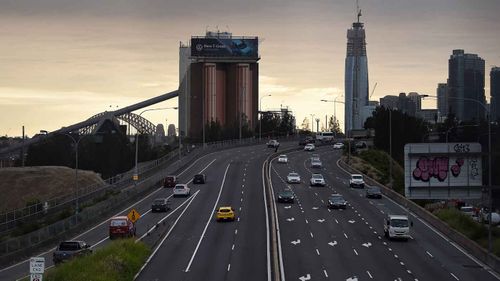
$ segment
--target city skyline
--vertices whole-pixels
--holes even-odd
[[[287,106],[296,114],[298,126],[311,113],[323,120],[325,114],[333,115],[333,103],[320,103],[320,99],[332,99],[343,94],[346,31],[356,19],[356,1],[306,3],[299,1],[235,1],[228,5],[226,1],[214,0],[210,8],[203,6],[203,2],[195,0],[181,3],[174,1],[108,1],[104,4],[99,1],[70,1],[54,0],[42,1],[29,0],[25,1],[1,1],[0,6],[0,32],[2,36],[0,48],[0,135],[19,136],[24,124],[29,137],[41,130],[53,130],[84,120],[99,112],[129,105],[174,90],[178,87],[178,52],[179,40],[185,42],[192,35],[203,35],[206,29],[229,31],[241,35],[261,37],[260,52],[260,95],[272,94],[262,102],[263,110]],[[493,1],[474,3],[460,0],[420,1],[418,7],[411,1],[392,1],[360,2],[367,36],[369,62],[370,94],[376,82],[378,86],[370,100],[378,100],[385,95],[396,95],[400,92],[415,92],[434,95],[438,84],[447,81],[449,54],[455,49],[462,49],[483,57],[488,74],[492,65],[500,65],[500,54],[496,48],[500,45],[500,38],[496,35],[500,25],[496,12],[500,7],[500,3]],[[154,123],[177,123],[177,112],[173,110],[160,113],[152,113],[145,116]],[[336,112],[343,128],[344,107],[337,104]],[[485,93],[489,101],[489,77],[485,77]],[[423,108],[435,107],[435,100],[423,102]],[[176,99],[158,105],[163,106],[176,106]]]

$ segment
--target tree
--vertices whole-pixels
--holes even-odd
[[[311,131],[310,128],[310,122],[308,118],[306,117],[305,117],[302,123],[301,128],[302,131]]]
[[[334,132],[336,136],[337,135],[342,134],[340,127],[339,122],[334,116],[331,116],[328,123],[328,129],[330,132]]]

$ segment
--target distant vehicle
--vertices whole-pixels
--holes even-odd
[[[318,159],[313,159],[315,160],[311,160],[311,167],[314,168],[321,168],[322,166],[322,162]]]
[[[319,132],[317,133],[316,134],[316,140],[320,141],[321,142],[330,142],[334,140],[334,133],[332,132]]]
[[[75,257],[92,253],[92,249],[90,247],[86,242],[82,241],[63,241],[57,247],[53,254],[53,263],[56,264],[63,262]]]
[[[332,194],[328,199],[328,208],[333,209],[346,209],[347,207],[347,202],[343,197],[342,195],[338,194]]]
[[[204,174],[196,174],[193,179],[193,183],[196,184],[205,184],[206,182],[206,175]]]
[[[151,206],[151,212],[167,212],[169,209],[170,211],[170,201],[166,198],[156,198],[153,202]]]
[[[404,215],[388,215],[384,220],[384,234],[386,238],[393,239],[399,239],[408,240],[410,237],[410,226],[413,226],[413,222],[409,222],[408,216]]]
[[[319,154],[314,153],[314,154],[311,155],[311,160],[320,160],[320,158]]]
[[[324,178],[322,174],[312,174],[310,181],[310,185],[313,186],[325,186],[326,184]]]
[[[305,145],[309,143],[315,143],[315,139],[312,137],[308,136],[304,138],[301,138],[299,141],[299,145]]]
[[[301,182],[301,178],[299,174],[295,172],[292,172],[287,175],[287,183],[299,183]]]
[[[492,212],[491,214],[492,220],[492,225],[495,225],[500,223],[500,214],[496,212]],[[482,215],[482,219],[484,223],[489,223],[489,211],[485,209],[484,209],[480,212]]]
[[[294,203],[294,195],[292,191],[288,189],[287,189],[278,193],[278,195],[277,202],[282,203]]]
[[[216,214],[216,220],[219,221],[227,220],[234,221],[235,219],[235,214],[234,209],[230,206],[225,206],[223,207],[219,207]]]
[[[126,216],[117,216],[112,218],[111,217],[109,224],[109,238],[112,239],[119,237],[132,237],[136,235],[136,228],[133,222]]]
[[[315,149],[315,145],[311,143],[307,144],[304,146],[304,151],[314,151]]]
[[[276,140],[269,140],[267,143],[267,147],[271,148],[275,148],[279,146],[279,142]]]
[[[342,149],[344,148],[344,144],[342,143],[335,143],[333,146],[334,149]]]
[[[461,208],[460,206],[460,211],[465,214],[472,217],[475,213],[475,210],[473,206],[462,206]]]
[[[366,197],[369,198],[375,198],[379,199],[382,198],[382,193],[379,187],[375,186],[371,186],[366,189]]]
[[[166,177],[165,178],[163,183],[163,187],[167,187],[170,188],[175,187],[176,183],[177,185],[177,180],[176,176],[170,175]]]
[[[287,155],[280,155],[278,158],[278,163],[287,163],[288,161]]]
[[[363,177],[361,174],[352,174],[349,183],[351,188],[364,188],[365,185]]]
[[[173,192],[173,196],[175,197],[180,196],[190,196],[190,188],[185,184],[177,184],[174,188]]]

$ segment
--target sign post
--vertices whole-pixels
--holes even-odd
[[[45,258],[43,257],[34,257],[30,258],[30,280],[33,281],[42,281],[43,279],[43,275],[45,267]]]
[[[127,217],[134,223],[142,216],[134,209],[133,209],[128,213]]]

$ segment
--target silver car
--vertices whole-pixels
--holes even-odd
[[[295,172],[292,172],[287,175],[287,182],[290,183],[299,183],[301,182],[301,178],[299,174]]]
[[[313,186],[325,186],[326,184],[324,178],[322,174],[312,174],[312,176],[310,180],[310,185]]]
[[[322,163],[321,160],[317,159],[313,159],[312,161],[311,159],[311,167],[314,168],[320,168],[322,167]]]

